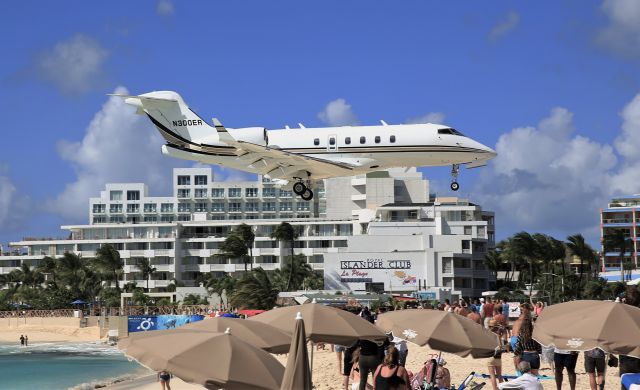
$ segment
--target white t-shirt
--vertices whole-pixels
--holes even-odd
[[[529,373],[526,373],[511,381],[503,382],[498,385],[499,389],[510,389],[533,390],[543,390],[543,387],[540,381],[536,377]]]

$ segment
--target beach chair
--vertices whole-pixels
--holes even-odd
[[[435,379],[437,366],[437,362],[436,358],[434,358],[424,363],[423,367],[414,375],[410,383],[411,390],[428,390],[435,389]]]
[[[478,390],[482,389],[485,385],[485,383],[484,382],[480,383],[474,382],[475,372],[472,371],[460,385],[457,390]]]

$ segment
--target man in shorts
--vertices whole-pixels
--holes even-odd
[[[562,350],[555,347],[554,354],[555,378],[557,390],[562,390],[563,374],[564,367],[566,368],[569,381],[570,390],[575,390],[576,382],[576,376],[575,369],[577,361],[578,353],[572,351]]]
[[[585,370],[589,377],[590,389],[593,390],[603,390],[605,381],[606,360],[604,351],[598,348],[596,348],[585,352],[584,356],[585,360]]]

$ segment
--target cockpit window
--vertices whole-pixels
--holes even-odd
[[[464,136],[462,133],[452,128],[445,128],[441,129],[438,129],[438,134],[446,134],[451,135]]]

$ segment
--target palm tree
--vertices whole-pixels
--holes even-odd
[[[499,270],[502,263],[501,253],[494,249],[490,249],[485,256],[485,263],[488,269],[492,271],[496,280],[497,280],[497,274]]]
[[[52,282],[55,286],[56,280],[56,260],[49,256],[44,256],[41,260],[37,267],[38,271],[45,275],[51,275]]]
[[[584,237],[580,234],[577,234],[567,237],[567,241],[566,246],[571,254],[580,258],[580,265],[579,280],[576,289],[576,295],[577,299],[581,299],[582,288],[582,284],[584,261],[587,260],[590,264],[594,254],[593,249],[585,242]]]
[[[138,258],[137,266],[146,282],[146,288],[148,292],[149,290],[149,280],[151,276],[155,273],[157,269],[151,265],[150,259],[146,258],[140,258],[139,260]]]
[[[529,266],[530,278],[529,296],[532,300],[532,293],[534,277],[534,264],[539,257],[540,249],[536,240],[528,233],[523,231],[515,234],[511,243],[515,252],[522,258],[525,259]]]
[[[243,239],[236,231],[232,231],[226,238],[224,242],[220,246],[220,255],[225,256],[232,258],[241,258],[243,259],[245,275],[247,272],[247,258],[248,249]]]
[[[210,278],[206,280],[205,286],[210,291],[218,295],[222,301],[223,293],[226,297],[226,305],[228,306],[230,298],[234,292],[237,283],[236,279],[233,278],[226,273],[222,277],[216,278]]]
[[[271,238],[276,240],[279,242],[286,242],[290,244],[291,253],[290,254],[290,261],[291,267],[286,287],[286,291],[290,291],[293,275],[295,271],[294,256],[294,247],[295,241],[298,237],[298,231],[290,224],[286,222],[283,222],[279,225],[278,225],[271,235]]]
[[[235,230],[237,234],[241,237],[249,251],[250,266],[253,270],[253,249],[255,238],[255,234],[251,226],[243,223],[238,225]],[[246,267],[245,272],[246,274]]]
[[[21,285],[29,287],[34,288],[42,284],[44,280],[44,276],[38,271],[34,269],[32,271],[31,267],[23,262],[20,268],[18,268],[16,273],[17,277],[20,281]]]
[[[633,244],[630,238],[625,234],[625,230],[621,229],[616,229],[609,233],[604,236],[604,241],[605,255],[606,257],[606,252],[612,252],[616,251],[619,252],[620,263],[621,277],[621,282],[624,282],[625,279],[624,258],[628,248],[630,248]]]
[[[302,285],[303,289],[308,290],[320,290],[324,288],[324,278],[322,273],[317,272],[313,272],[303,280]]]
[[[74,295],[79,296],[81,292],[80,286],[82,279],[85,275],[86,265],[85,261],[80,257],[74,253],[66,252],[62,257],[58,259],[56,266],[56,272],[59,278],[64,285],[69,287],[71,291]]]
[[[245,275],[241,280],[237,282],[237,287],[230,300],[231,304],[236,307],[241,308],[262,309],[267,310],[274,307],[278,295],[278,291],[273,285],[266,272],[260,267],[254,269],[248,274]]]
[[[562,267],[561,269],[562,273],[561,277],[562,295],[563,302],[565,300],[564,293],[565,293],[564,288],[565,272],[564,261],[566,257],[566,248],[565,243],[561,241],[554,238],[550,237],[551,248],[552,268],[553,271],[553,266],[559,259]],[[555,278],[552,278],[552,291],[556,292],[555,291]]]
[[[94,263],[96,269],[104,275],[104,279],[110,282],[115,282],[115,287],[118,294],[120,294],[121,290],[119,284],[119,275],[123,272],[124,263],[120,256],[119,252],[112,246],[108,244],[103,244],[96,252],[96,256]]]
[[[311,266],[307,263],[304,255],[299,254],[294,256],[293,261],[284,265],[280,269],[276,269],[272,275],[272,281],[279,291],[295,291],[303,288],[305,279],[313,276],[314,272]]]

